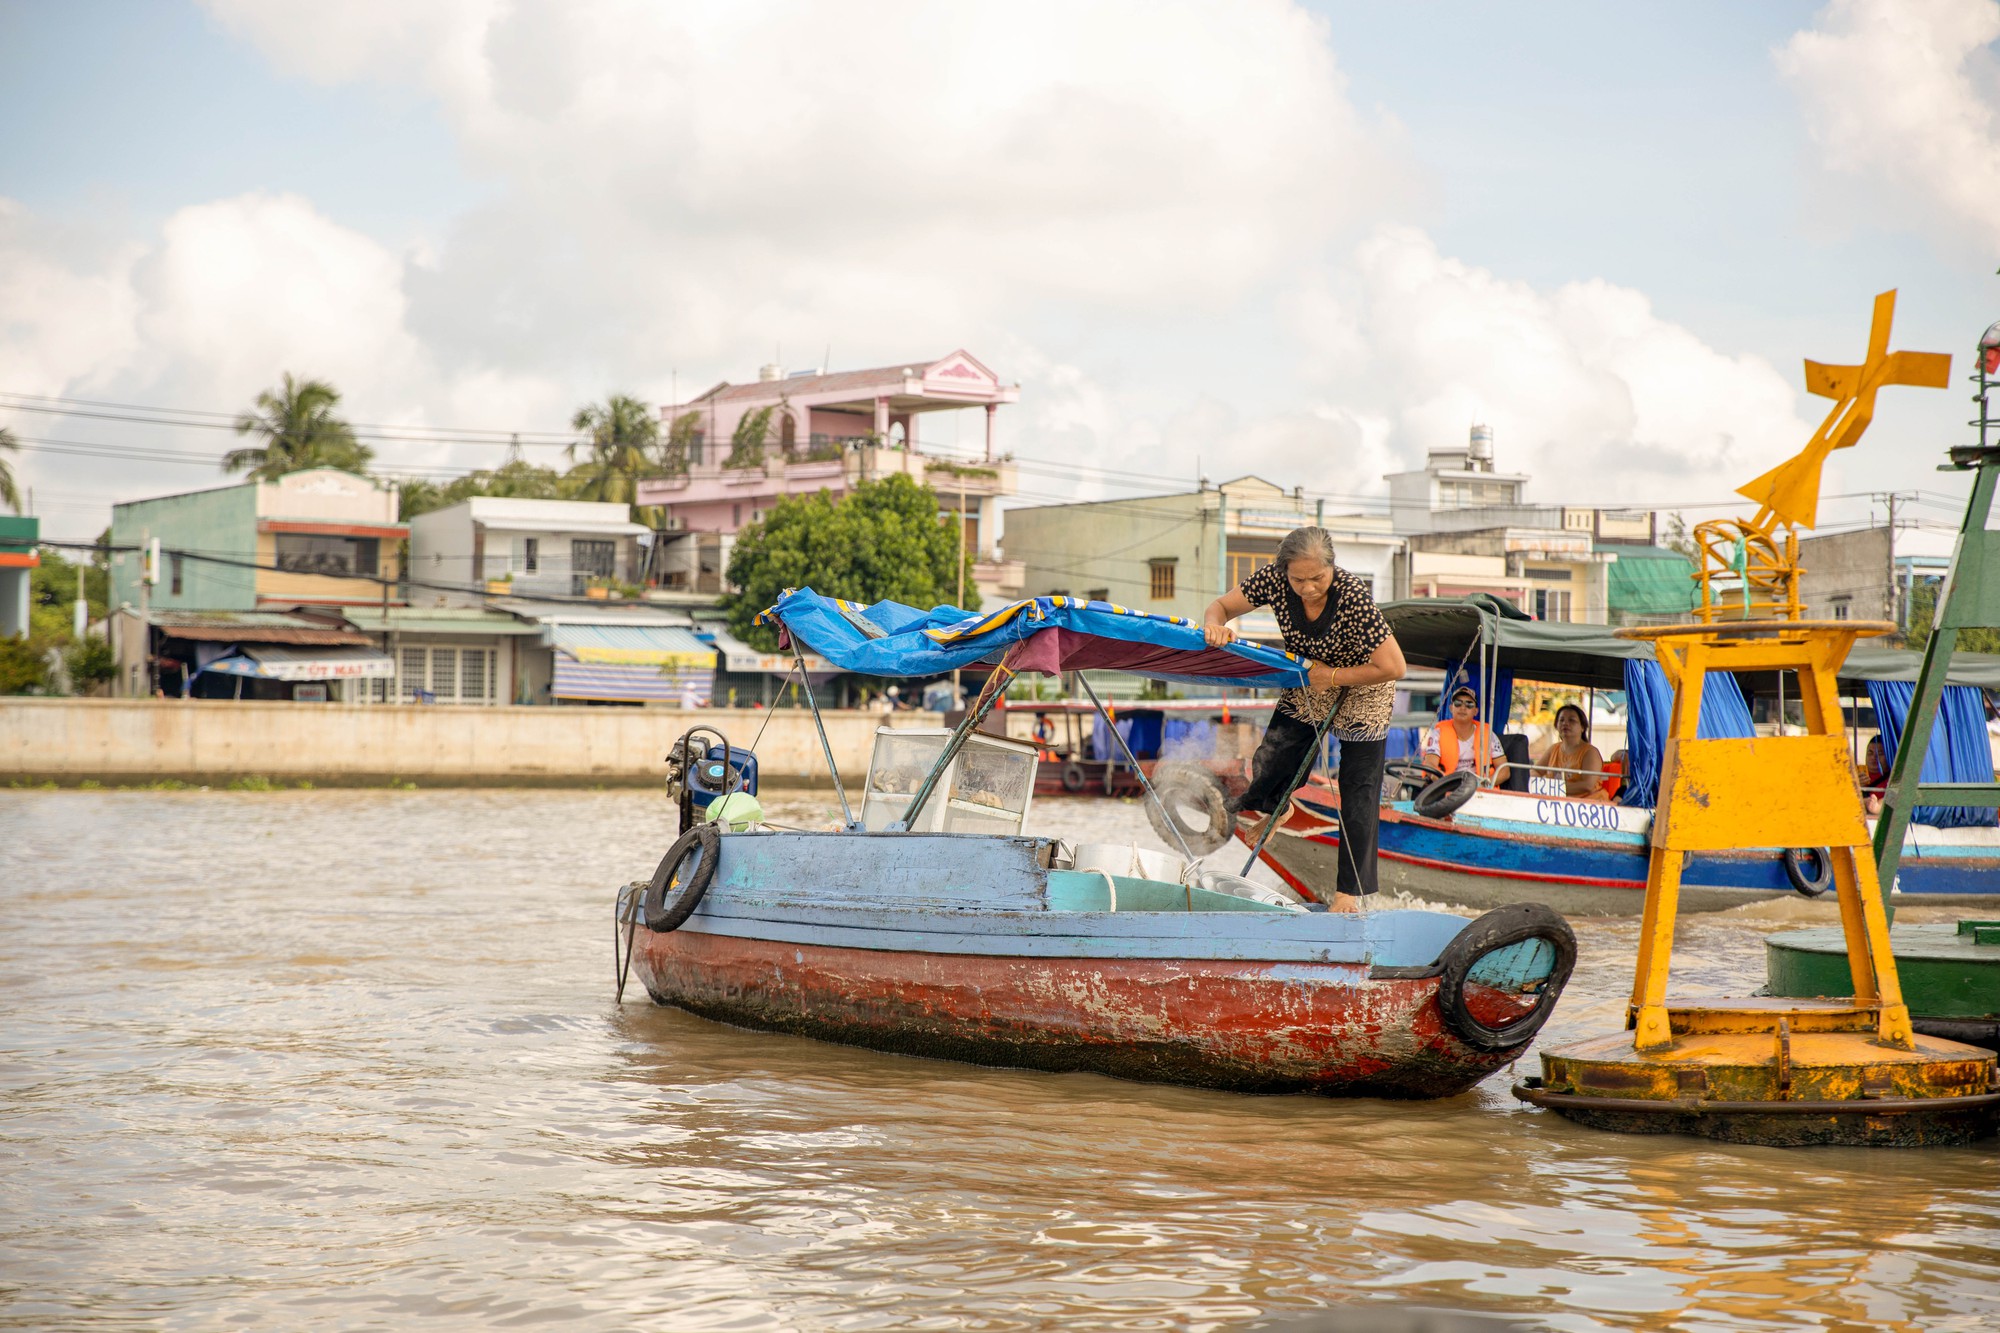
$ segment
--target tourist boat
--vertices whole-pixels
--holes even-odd
[[[1393,601],[1382,608],[1408,660],[1479,684],[1483,709],[1510,695],[1514,680],[1626,694],[1628,771],[1618,805],[1523,790],[1481,790],[1449,811],[1427,804],[1419,789],[1438,775],[1394,764],[1395,788],[1380,810],[1378,871],[1382,888],[1426,901],[1480,909],[1531,899],[1572,915],[1635,915],[1643,904],[1654,793],[1670,700],[1649,644],[1615,637],[1607,626],[1532,621],[1496,598]],[[1910,827],[1895,889],[1899,902],[1964,904],[2000,898],[2000,830],[1992,826],[1940,827],[1918,823]],[[1816,896],[1831,886],[1827,859],[1810,847],[1692,855],[1680,892],[1682,911],[1709,911],[1794,893]],[[1339,799],[1331,784],[1317,777],[1298,792],[1262,847],[1262,861],[1300,893],[1324,893],[1335,881],[1339,844]],[[1176,771],[1163,790],[1198,849],[1231,836],[1252,844],[1262,828],[1246,819],[1233,831],[1212,821],[1215,790]],[[1914,681],[1921,654],[1857,645],[1840,673],[1842,698],[1870,699],[1870,682]],[[1714,734],[1750,734],[1749,698],[1775,703],[1771,716],[1782,716],[1784,682],[1774,677],[1739,679],[1739,689],[1704,696],[1704,717],[1732,715],[1739,730]],[[2000,689],[2000,658],[1960,653],[1952,662],[1952,685]],[[1507,736],[1510,759],[1525,759],[1527,738]],[[1986,755],[1982,716],[1973,748]]]
[[[1025,832],[1033,795],[1034,747],[979,733],[979,723],[1014,673],[1110,668],[1216,688],[1281,688],[1302,682],[1306,664],[1275,649],[1247,644],[1212,650],[1192,623],[1061,597],[1019,601],[989,615],[840,602],[807,591],[789,591],[766,615],[799,644],[846,669],[878,676],[925,676],[988,659],[1000,663],[979,700],[954,729],[881,729],[856,814],[838,772],[833,774],[846,824],[814,832],[753,824],[736,831],[729,798],[711,805],[718,818],[686,825],[651,881],[622,890],[616,916],[626,964],[654,1001],[729,1023],[883,1050],[995,1065],[1073,1071],[1240,1091],[1431,1098],[1458,1093],[1516,1058],[1550,1014],[1574,963],[1574,939],[1562,917],[1536,904],[1514,904],[1474,920],[1432,911],[1329,912],[1186,858],[1126,847],[1078,846]],[[728,741],[711,733],[676,747],[682,757],[729,754]]]

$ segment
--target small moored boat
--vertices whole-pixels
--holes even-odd
[[[1419,1097],[1454,1095],[1515,1059],[1547,1019],[1574,965],[1574,938],[1558,914],[1536,904],[1514,904],[1475,920],[1423,910],[1336,914],[1183,857],[1079,847],[1024,831],[1033,795],[1034,748],[976,734],[979,721],[1014,672],[1115,668],[1180,681],[1255,689],[1299,684],[1305,664],[1277,650],[1244,644],[1211,650],[1191,623],[1065,598],[1030,599],[987,616],[880,604],[865,608],[794,590],[767,613],[797,641],[849,671],[916,676],[1003,655],[980,701],[948,736],[882,729],[858,816],[834,776],[848,820],[840,830],[724,829],[723,819],[689,824],[650,882],[626,886],[616,914],[631,970],[655,1001],[726,1022],[895,1052],[1026,1068],[1069,1070],[1240,1091]],[[726,739],[683,745],[685,753],[728,754]]]

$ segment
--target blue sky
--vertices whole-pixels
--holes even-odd
[[[783,354],[788,364],[878,365],[966,346],[1024,388],[1002,431],[1008,448],[1075,467],[1076,491],[1117,490],[1091,467],[1183,479],[1251,470],[1337,498],[1380,495],[1380,476],[1484,417],[1543,500],[1712,504],[1800,444],[1824,406],[1799,392],[1798,358],[1857,355],[1874,291],[1899,286],[1898,346],[1963,353],[2000,308],[2000,222],[1977,202],[2000,184],[1997,0],[1615,6],[1018,4],[1001,12],[889,3],[851,6],[443,3],[413,6],[0,3],[0,391],[233,411],[286,370],[334,378],[357,420],[558,432],[576,404],[618,389],[665,401]],[[1829,474],[1829,490],[1955,489],[1930,470],[1965,416],[1962,394],[1885,396],[1874,434]],[[36,448],[15,461],[53,530],[94,533],[112,500],[221,479],[197,464],[138,459],[118,467]],[[25,438],[217,453],[218,435],[27,414],[0,404],[0,420]],[[402,449],[383,464],[416,475],[492,462],[490,449],[438,446]],[[1837,523],[1866,519],[1859,499],[1827,507]]]

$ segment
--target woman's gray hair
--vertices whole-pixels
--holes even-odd
[[[1330,567],[1336,567],[1337,563],[1334,540],[1329,531],[1316,525],[1294,529],[1280,543],[1273,561],[1282,572],[1288,572],[1290,562],[1305,557],[1317,557]]]

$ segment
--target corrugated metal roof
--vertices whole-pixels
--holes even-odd
[[[345,624],[334,624],[279,612],[222,612],[161,609],[150,612],[150,623],[170,637],[201,641],[329,646],[342,645],[366,646],[370,642],[364,634]]]

